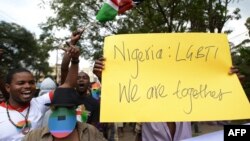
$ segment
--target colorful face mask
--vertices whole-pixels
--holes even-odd
[[[76,125],[76,115],[75,108],[59,107],[58,107],[54,110],[53,110],[49,118],[48,125],[49,130],[52,135],[57,138],[63,138],[68,136],[68,135],[72,133]]]
[[[101,87],[99,83],[93,83],[91,89],[92,96],[94,99],[99,100],[100,98],[101,91]]]

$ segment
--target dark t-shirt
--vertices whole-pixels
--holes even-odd
[[[99,123],[100,115],[100,103],[97,101],[91,96],[84,96],[83,101],[83,103],[85,107],[87,112],[88,112],[88,116],[87,123],[93,124],[94,123]]]

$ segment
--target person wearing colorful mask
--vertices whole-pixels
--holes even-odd
[[[56,89],[57,85],[56,87],[56,83],[51,79],[53,78],[47,77],[41,82],[40,86],[40,90],[38,96],[41,96],[51,91]],[[45,114],[42,121],[42,126],[46,126],[48,122],[49,115],[51,114],[51,110],[48,110]]]
[[[66,88],[60,87],[56,89],[54,93],[54,97],[51,103],[45,105],[50,105],[52,113],[49,117],[48,121],[48,125],[45,127],[37,129],[32,131],[26,135],[23,141],[58,141],[106,141],[106,140],[98,130],[98,129],[94,127],[94,126],[87,123],[77,121],[76,114],[76,107],[84,103],[83,102],[82,97],[78,94],[74,88]]]

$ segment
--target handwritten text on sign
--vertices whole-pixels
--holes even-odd
[[[233,119],[249,117],[249,115],[240,114],[244,117],[239,117],[239,107],[233,107],[231,103],[237,101],[245,101],[240,109],[249,108],[245,95],[235,75],[229,77],[228,72],[231,65],[231,61],[229,49],[225,35],[217,34],[199,34],[152,34],[120,35],[108,37],[105,40],[104,55],[107,61],[105,63],[105,70],[103,74],[101,116],[101,121],[181,121],[204,120],[218,120]],[[235,116],[226,112],[225,107],[229,107],[231,113],[233,108],[236,113]],[[217,113],[212,115],[209,112]],[[112,108],[112,113],[108,112]],[[209,113],[204,114],[205,111]]]

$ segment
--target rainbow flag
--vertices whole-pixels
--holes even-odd
[[[101,89],[101,85],[98,83],[96,82],[92,84],[91,89],[91,93],[93,98],[97,100],[100,100]]]

